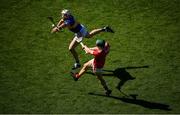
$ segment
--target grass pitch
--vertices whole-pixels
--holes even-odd
[[[8,0],[1,0],[0,9],[0,113],[94,113],[98,114],[105,113],[114,113],[118,114],[131,113],[146,113],[180,113],[180,67],[180,49],[180,1],[178,0],[87,0]],[[51,23],[47,20],[46,16],[53,16],[58,22],[60,10],[64,8],[70,9],[77,19],[88,28],[89,31],[95,28],[109,25],[115,30],[115,34],[105,33],[96,36],[92,39],[85,39],[83,42],[89,46],[93,46],[97,38],[102,38],[108,41],[111,46],[111,51],[107,58],[107,61],[104,69],[111,71],[106,73],[105,79],[110,87],[113,91],[112,96],[108,97],[104,96],[103,89],[96,78],[90,74],[85,74],[78,82],[74,82],[70,76],[69,72],[74,61],[68,50],[68,46],[74,35],[67,30],[54,34],[50,34]],[[122,79],[127,76],[136,78],[137,79],[127,81],[122,87],[122,91],[128,95],[133,94],[137,94],[136,100],[126,97],[115,88]],[[92,56],[85,55],[79,46],[77,49],[82,63],[92,58]]]

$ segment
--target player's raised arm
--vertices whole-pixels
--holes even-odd
[[[63,28],[67,27],[68,25],[63,22],[65,21],[60,20],[58,24],[57,23],[57,27],[56,25],[52,30],[51,33],[54,33],[59,31]]]
[[[94,50],[98,48],[96,47],[93,47],[89,49]]]
[[[84,46],[84,49],[86,53],[93,54],[93,50],[92,50],[86,46]]]
[[[57,26],[60,26],[63,22],[64,24],[64,20],[62,19],[58,22]]]

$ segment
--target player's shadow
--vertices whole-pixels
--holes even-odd
[[[146,108],[153,109],[157,109],[169,111],[173,110],[171,109],[170,109],[169,105],[160,103],[147,101],[142,99],[132,98],[123,97],[109,96],[103,94],[95,93],[88,93],[89,95],[100,96],[104,97],[111,98],[118,100],[119,100],[126,103],[135,104]]]
[[[141,66],[137,67],[129,67],[117,68],[114,70],[103,70],[103,76],[113,76],[119,79],[120,80],[117,86],[115,87],[120,90],[123,85],[128,81],[130,80],[134,80],[136,78],[134,77],[127,72],[126,69],[134,69],[145,68],[149,68],[149,66]],[[91,72],[87,72],[85,73],[90,74],[94,75],[95,74]]]

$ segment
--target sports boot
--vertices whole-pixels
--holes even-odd
[[[74,81],[78,81],[79,78],[75,77],[79,74],[71,72],[71,76],[73,77]]]
[[[104,31],[107,32],[114,33],[114,32],[109,26],[105,26],[104,28],[103,26]]]
[[[81,67],[81,64],[79,63],[74,63],[73,67],[72,68],[72,69],[76,69]]]

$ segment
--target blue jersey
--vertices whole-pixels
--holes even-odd
[[[74,27],[73,28],[74,24],[76,24],[77,23],[72,15],[68,18],[66,19],[64,19],[64,24],[66,25],[70,25],[70,29],[69,30],[75,33],[78,33],[82,28],[82,27],[79,23]],[[72,27],[72,28],[71,29],[71,27]]]

